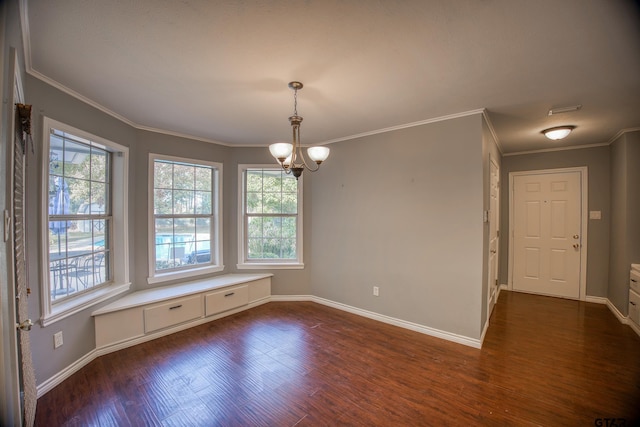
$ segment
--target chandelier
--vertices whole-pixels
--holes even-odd
[[[320,146],[311,147],[307,149],[307,154],[311,161],[315,162],[315,166],[309,166],[303,154],[300,137],[300,125],[303,119],[297,112],[297,91],[303,88],[303,84],[296,81],[288,83],[288,87],[294,90],[294,113],[289,119],[292,129],[292,143],[275,143],[270,145],[269,149],[271,153],[277,160],[287,174],[292,173],[298,180],[305,168],[313,173],[318,170],[321,163],[326,160],[329,155],[330,150],[328,147]]]

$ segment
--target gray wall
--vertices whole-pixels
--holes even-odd
[[[29,76],[25,83],[27,101],[32,104],[33,138],[36,149],[27,153],[27,190],[26,209],[28,268],[28,276],[32,293],[29,303],[30,316],[34,321],[41,318],[40,272],[43,262],[40,251],[40,213],[44,208],[40,204],[42,172],[41,155],[43,115],[131,148],[136,136],[134,129],[120,121],[70,96],[39,80]],[[31,340],[37,384],[48,379],[95,349],[95,337],[93,317],[89,314],[98,307],[96,306],[59,321],[45,328],[37,325],[31,330]],[[129,230],[137,230],[134,214],[136,191],[129,191]],[[140,262],[146,263],[146,254],[139,254],[134,250],[130,250],[130,265],[134,266]],[[64,345],[57,350],[53,349],[53,334],[62,330],[64,334]],[[130,166],[134,166],[139,157],[133,149],[130,153]],[[134,167],[130,167],[130,179],[133,184],[139,176]]]
[[[602,212],[602,220],[588,220],[588,240],[586,294],[590,296],[607,297],[608,270],[609,258],[609,226],[611,217],[610,202],[610,186],[609,145],[590,148],[508,156],[503,156],[501,175],[502,187],[501,192],[501,219],[500,284],[508,284],[508,259],[509,241],[508,237],[509,223],[509,172],[587,166],[588,170],[588,211],[597,210]]]
[[[640,161],[640,132],[625,133],[611,145],[611,248],[609,255],[609,276],[608,297],[621,313],[628,314],[629,269],[631,263],[640,263],[640,169],[638,165]]]
[[[313,295],[366,310],[476,339],[480,337],[481,298],[483,278],[483,222],[482,114],[360,138],[331,145],[332,154],[318,177],[311,182],[313,218],[310,235],[313,263],[311,267],[311,290]],[[380,286],[380,297],[372,296],[372,286]]]

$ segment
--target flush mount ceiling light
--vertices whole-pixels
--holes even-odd
[[[303,119],[297,112],[297,91],[303,88],[303,84],[296,81],[288,83],[288,87],[294,90],[294,113],[289,119],[292,129],[292,143],[274,143],[269,146],[270,153],[275,157],[287,174],[293,173],[297,180],[305,168],[313,173],[318,170],[321,163],[327,159],[330,151],[329,147],[317,146],[308,148],[307,153],[310,159],[317,164],[315,167],[310,167],[307,163],[303,155],[300,137],[300,125]]]
[[[564,138],[568,136],[575,127],[576,126],[558,126],[560,127],[555,127],[544,130],[542,132],[548,139],[555,140],[559,140]]]

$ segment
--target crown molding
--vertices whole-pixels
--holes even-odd
[[[608,141],[607,143],[602,143],[582,145],[570,146],[550,148],[545,149],[524,151],[503,154],[504,157],[541,153],[563,151],[592,148],[610,145]]]
[[[607,143],[607,144],[611,144],[616,141],[616,140],[622,136],[627,133],[633,132],[640,131],[640,127],[636,127],[634,128],[629,128],[623,129],[621,130],[610,139]]]
[[[438,117],[410,123],[383,128],[352,135],[329,140],[318,143],[318,145],[325,145],[369,136],[405,129],[448,120],[479,114],[483,114],[484,109],[477,109],[469,111]]]
[[[489,111],[485,108],[483,109],[482,110],[482,114],[489,129],[489,130],[493,137],[496,145],[501,155],[504,155],[504,152],[500,143],[499,139],[490,119],[489,115]]]

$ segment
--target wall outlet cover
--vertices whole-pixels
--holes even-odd
[[[54,348],[58,348],[63,345],[63,335],[62,331],[60,331],[54,334]]]

